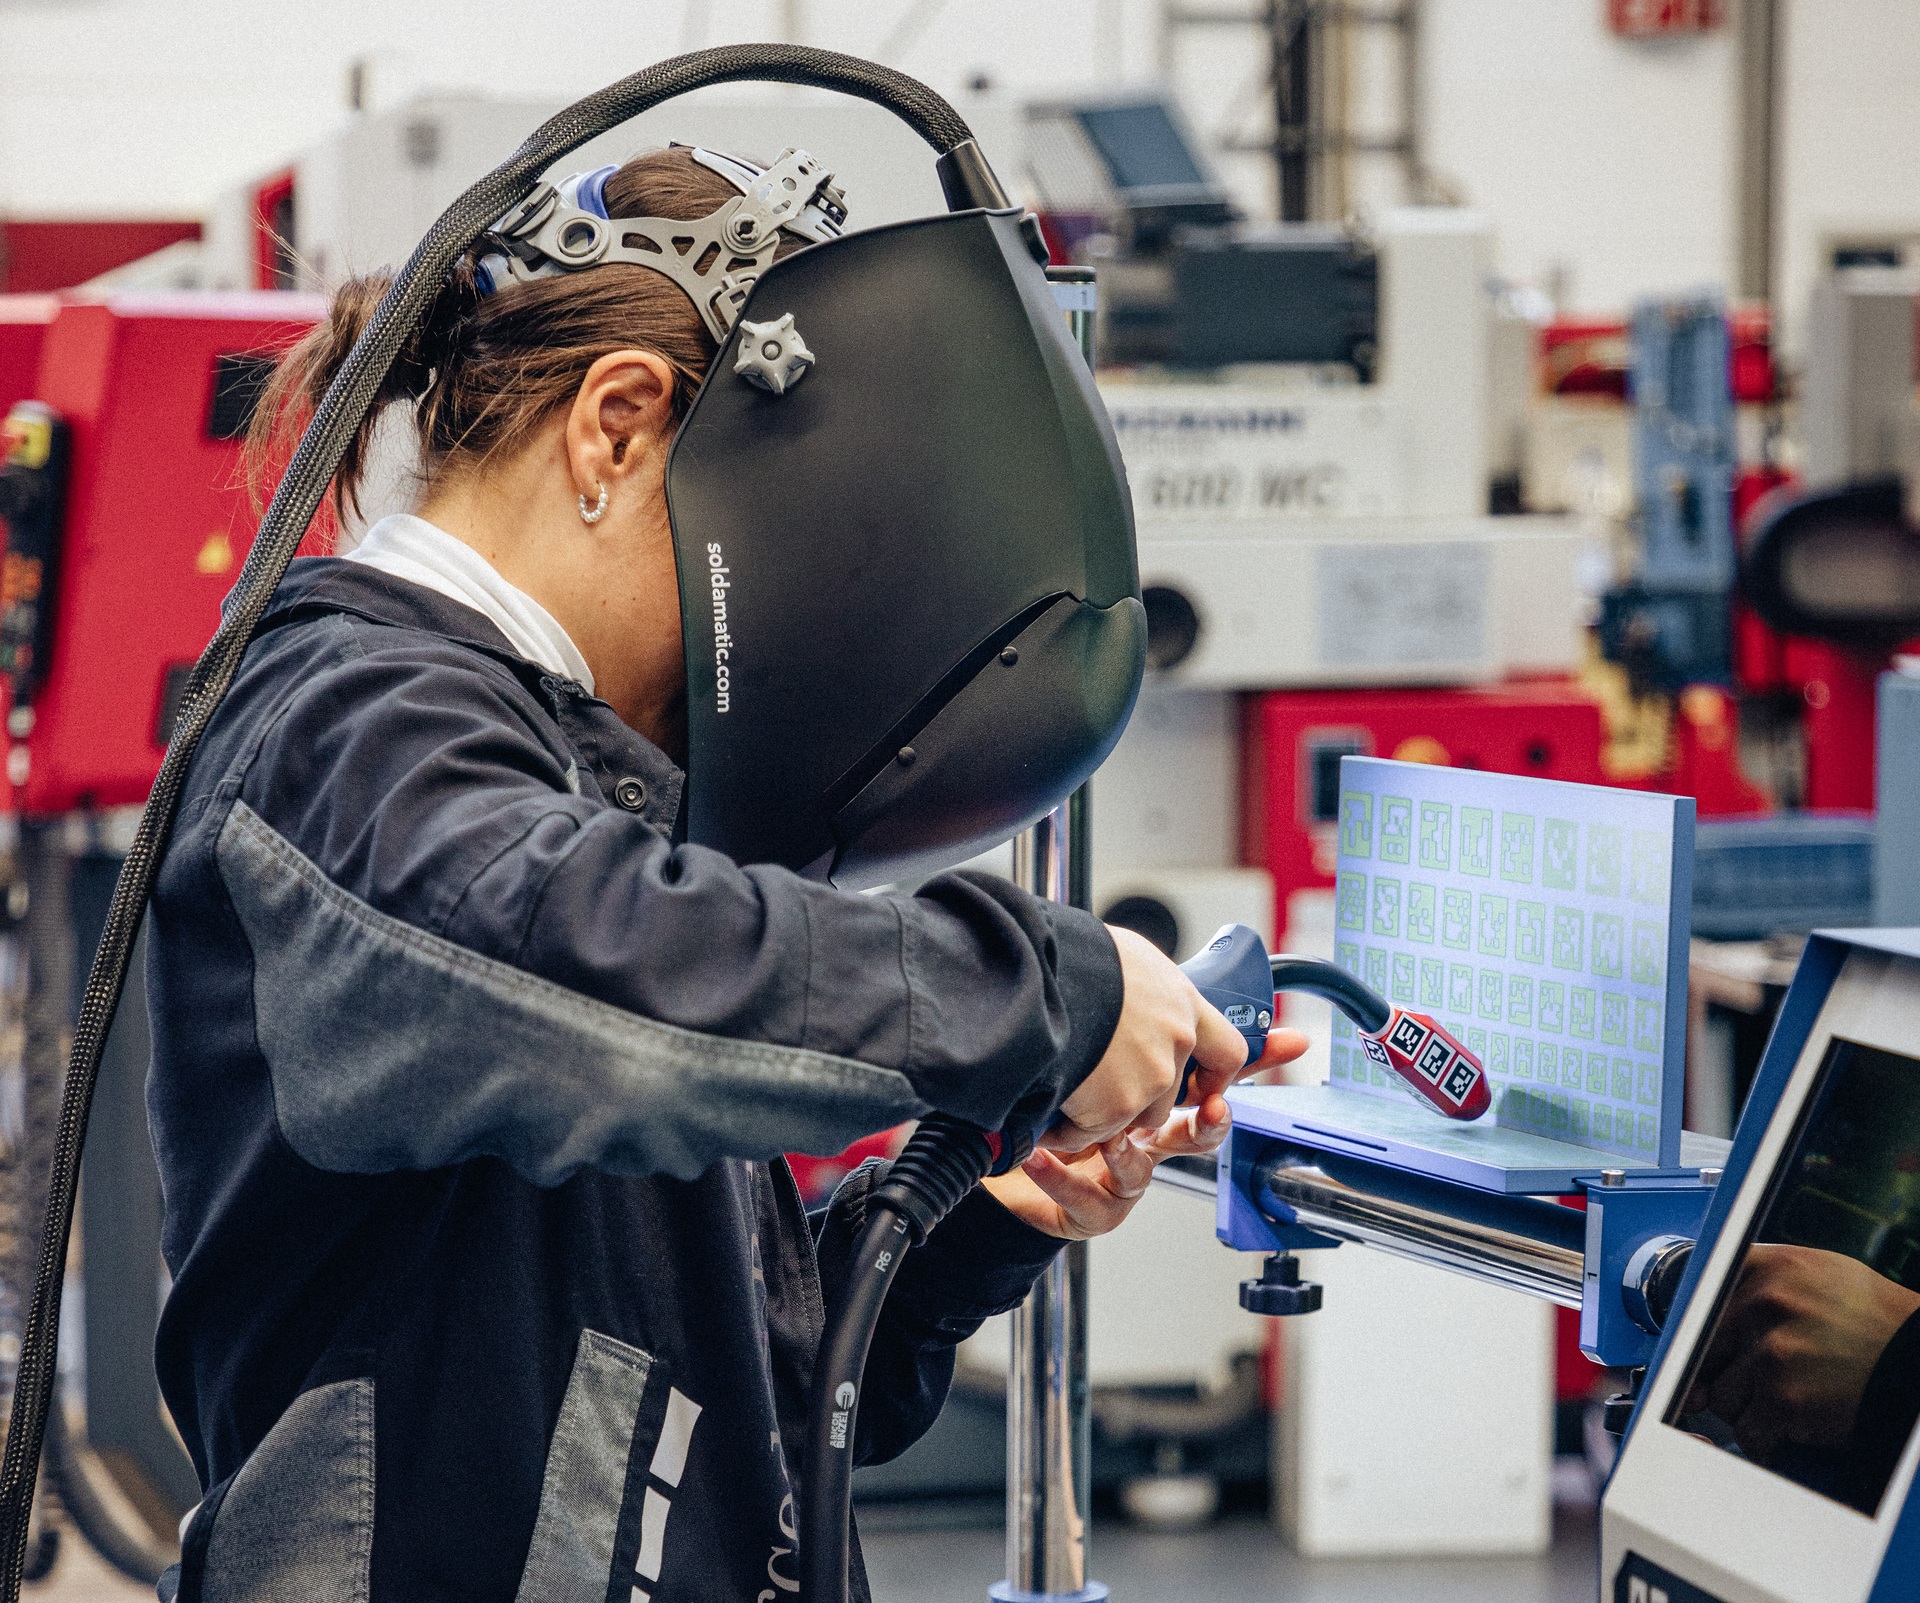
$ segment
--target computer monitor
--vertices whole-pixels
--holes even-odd
[[[1920,1595],[1920,1506],[1909,1512],[1920,1445],[1920,969],[1920,930],[1815,938],[1782,1013],[1702,1246],[1697,1279],[1646,1392],[1604,1503],[1601,1595],[1630,1603],[1708,1599],[1721,1603],[1865,1603]]]

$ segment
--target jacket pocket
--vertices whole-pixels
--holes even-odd
[[[609,1591],[635,1433],[653,1359],[645,1352],[588,1328],[581,1332],[571,1373],[547,1455],[535,1527],[515,1603],[604,1603]]]
[[[238,1470],[196,1509],[185,1539],[179,1590],[180,1603],[368,1603],[374,1514],[374,1381],[363,1378],[322,1385],[299,1395]]]

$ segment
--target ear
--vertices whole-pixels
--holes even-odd
[[[656,455],[652,448],[671,433],[674,372],[665,359],[653,352],[628,349],[607,354],[591,364],[566,418],[565,446],[576,489],[592,501],[599,485],[611,486],[635,474]]]

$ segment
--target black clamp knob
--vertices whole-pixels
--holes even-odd
[[[1300,1280],[1298,1260],[1292,1253],[1268,1255],[1260,1278],[1243,1281],[1240,1286],[1240,1303],[1245,1310],[1267,1316],[1290,1316],[1318,1311],[1322,1305],[1323,1288],[1321,1284]]]
[[[1631,1369],[1628,1373],[1629,1390],[1608,1396],[1602,1404],[1601,1421],[1606,1432],[1617,1440],[1624,1436],[1638,1401],[1646,1371],[1643,1367]]]

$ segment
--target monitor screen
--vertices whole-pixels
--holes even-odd
[[[1835,1037],[1829,1046],[1790,1147],[1772,1182],[1667,1417],[1667,1423],[1871,1517],[1875,1513],[1920,1414],[1920,1060]]]
[[[1206,179],[1163,102],[1149,101],[1136,104],[1082,109],[1078,114],[1083,127],[1108,168],[1115,187],[1123,191],[1150,188],[1205,185]]]

